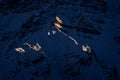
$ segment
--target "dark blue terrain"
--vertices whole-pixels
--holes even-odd
[[[0,0],[0,80],[120,80],[120,0]]]

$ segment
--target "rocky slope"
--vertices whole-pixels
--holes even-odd
[[[51,0],[53,1],[47,0],[18,0],[20,1],[14,0],[0,0],[0,58],[0,80],[46,80],[86,80],[120,80],[120,63],[119,65],[120,59],[120,28],[119,24],[120,16],[120,0]]]

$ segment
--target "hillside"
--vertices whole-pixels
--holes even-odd
[[[0,0],[0,58],[0,80],[120,80],[120,63],[119,65],[120,59],[120,0]]]

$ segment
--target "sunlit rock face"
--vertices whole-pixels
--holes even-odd
[[[0,58],[0,80],[22,80],[20,79],[27,80],[120,80],[120,63],[119,65],[120,59],[120,39],[119,34],[120,36],[120,30],[119,21],[120,13],[119,9],[120,1],[118,0],[17,0],[0,0]]]
[[[25,53],[25,50],[23,48],[19,47],[14,49],[16,50],[15,51],[19,52],[20,53]]]

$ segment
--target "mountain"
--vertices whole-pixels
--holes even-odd
[[[20,79],[27,80],[120,80],[120,63],[119,65],[120,59],[120,28],[119,24],[120,18],[120,0],[50,0],[0,0],[0,58],[0,80],[22,80]]]

